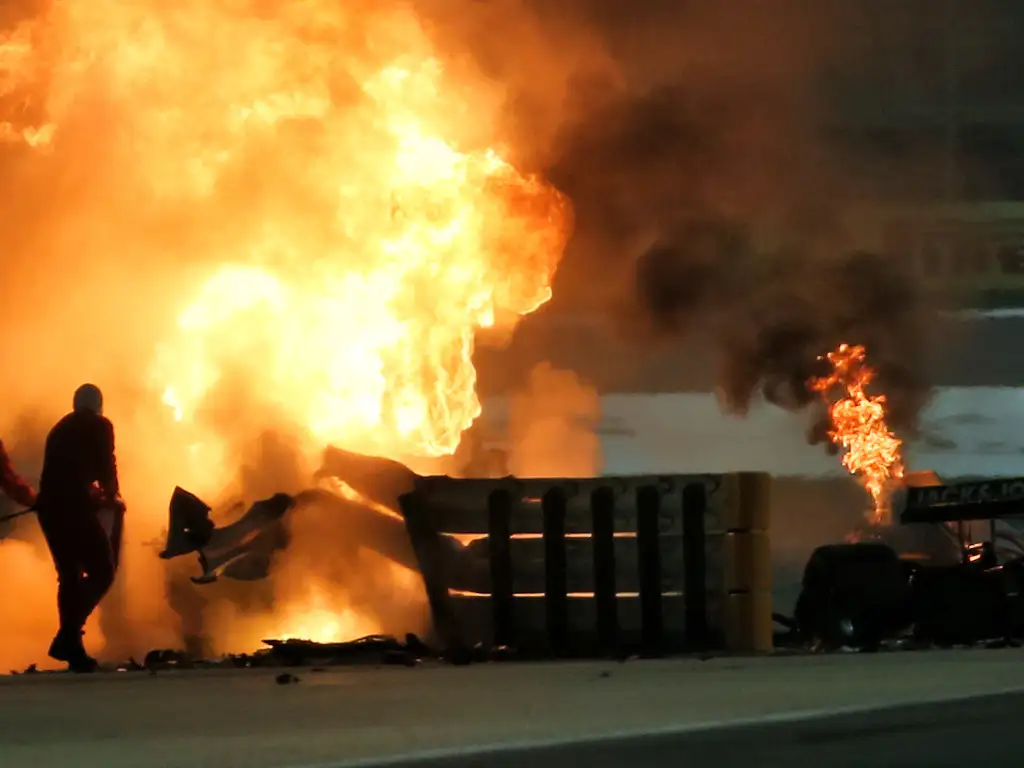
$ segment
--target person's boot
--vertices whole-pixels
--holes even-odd
[[[84,631],[80,630],[70,630],[61,628],[57,634],[51,644],[48,654],[53,659],[67,663],[70,671],[75,672],[92,672],[96,670],[98,662],[86,653],[82,639]]]
[[[96,671],[98,667],[98,661],[89,655],[83,648],[80,652],[76,653],[68,662],[69,671],[76,673],[92,673]]]
[[[80,648],[83,653],[85,648],[82,644],[82,632],[78,631],[61,628],[54,637],[48,652],[49,657],[57,661],[68,662],[76,653]]]

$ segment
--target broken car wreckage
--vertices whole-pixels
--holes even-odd
[[[871,651],[888,641],[903,639],[913,646],[955,646],[984,642],[1015,643],[1024,636],[1024,554],[1017,548],[1012,519],[1024,519],[1024,478],[992,479],[945,484],[932,472],[908,473],[894,493],[891,506],[896,524],[870,527],[853,533],[846,543],[817,547],[806,565],[793,623],[801,640],[823,649],[847,648]]]
[[[1024,556],[1020,553],[998,555],[999,525],[1009,518],[1024,517],[1024,478],[945,484],[932,472],[907,473],[892,497],[895,525],[872,526],[853,533],[847,542],[817,547],[807,563],[793,621],[801,644],[827,650],[845,647],[872,651],[888,640],[904,637],[923,645],[953,645],[1024,637]],[[286,516],[317,505],[350,518],[368,547],[419,573],[420,567],[404,518],[398,511],[401,497],[415,489],[420,477],[400,463],[331,449],[317,479],[338,479],[347,492],[316,488],[293,495],[277,494],[253,504],[241,515],[241,504],[215,514],[236,519],[219,528],[211,520],[212,507],[184,489],[176,488],[171,498],[168,536],[161,558],[198,554],[201,572],[191,580],[202,585],[219,579],[258,580],[268,576],[274,552],[287,546]],[[446,583],[453,589],[488,592],[489,564],[477,541],[466,545],[449,535],[436,533]]]
[[[197,496],[179,487],[175,488],[170,502],[167,538],[160,558],[169,559],[197,553],[202,572],[191,580],[197,584],[212,583],[220,577],[242,581],[262,580],[269,574],[274,553],[288,546],[288,535],[284,517],[303,508],[324,507],[347,518],[366,540],[366,544],[392,560],[411,569],[418,570],[403,518],[396,510],[400,496],[413,490],[417,476],[402,464],[389,460],[369,457],[331,448],[326,454],[325,465],[316,473],[315,480],[343,479],[345,486],[352,491],[349,495],[322,488],[309,489],[293,495],[279,493],[254,503],[245,511],[243,502],[236,502],[216,511]],[[234,517],[234,521],[217,528],[210,515],[220,518]]]

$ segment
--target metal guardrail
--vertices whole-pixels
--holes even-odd
[[[422,478],[399,500],[427,590],[437,631],[448,648],[505,647],[526,655],[574,656],[630,652],[655,654],[691,650],[767,651],[771,646],[771,577],[768,511],[770,482],[767,474],[741,473],[725,475],[688,475],[529,480],[520,479],[462,480],[443,477]]]

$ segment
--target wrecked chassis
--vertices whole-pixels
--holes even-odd
[[[245,507],[242,500],[227,504],[216,510],[197,496],[179,487],[175,488],[170,501],[167,537],[160,558],[171,559],[191,554],[198,556],[202,572],[191,580],[199,584],[211,583],[221,578],[243,581],[261,580],[269,576],[273,555],[287,546],[289,539],[285,522],[287,516],[304,508],[322,506],[369,526],[368,539],[387,556],[412,568],[411,551],[399,516],[379,512],[377,506],[393,509],[399,495],[410,489],[415,476],[403,466],[394,462],[366,458],[344,451],[327,451],[325,463],[313,478],[318,481],[334,477],[343,477],[364,497],[359,500],[348,498],[341,493],[318,487],[292,494],[278,493]],[[212,518],[233,520],[218,527]]]
[[[370,547],[390,560],[413,570],[420,569],[403,518],[398,511],[400,497],[414,489],[417,475],[400,463],[334,449],[326,451],[324,464],[314,478],[317,482],[339,479],[356,493],[347,495],[340,489],[332,490],[329,483],[293,494],[279,493],[245,507],[239,500],[216,510],[197,496],[179,487],[175,488],[170,501],[167,537],[160,558],[171,559],[193,554],[198,556],[201,573],[190,580],[197,584],[210,584],[222,578],[238,581],[259,581],[269,576],[274,555],[289,545],[286,517],[316,508],[345,519],[360,534],[360,544]],[[462,548],[456,540],[447,537],[445,541],[456,559]],[[219,527],[212,518],[232,520]]]
[[[286,517],[316,509],[345,518],[358,533],[358,543],[419,574],[430,609],[433,632],[427,642],[450,658],[483,651],[523,657],[710,650],[770,650],[771,643],[770,547],[768,535],[769,477],[762,474],[648,476],[581,479],[461,479],[419,476],[400,463],[331,449],[319,476],[335,482],[294,494],[277,494],[250,505],[213,514],[210,505],[182,488],[174,489],[163,559],[197,555],[202,570],[191,581],[205,585],[220,579],[255,581],[267,577],[275,553],[288,545]],[[233,518],[220,527],[212,520]]]
[[[846,542],[817,547],[807,562],[792,621],[800,642],[821,650],[849,649],[871,651],[894,641],[909,647],[948,647],[983,643],[1016,645],[1024,635],[1024,558],[1018,552],[1002,558],[997,554],[998,522],[1024,517],[1024,477],[945,484],[933,473],[916,473],[893,496],[893,512],[898,524],[871,527],[855,532]]]

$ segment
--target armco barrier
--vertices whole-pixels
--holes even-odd
[[[430,477],[418,479],[415,490],[401,497],[401,506],[425,582],[437,631],[448,647],[509,647],[525,654],[560,656],[632,652],[650,653],[718,649],[754,652],[771,650],[771,575],[768,513],[771,478],[759,473],[528,480],[512,478],[481,480]]]

